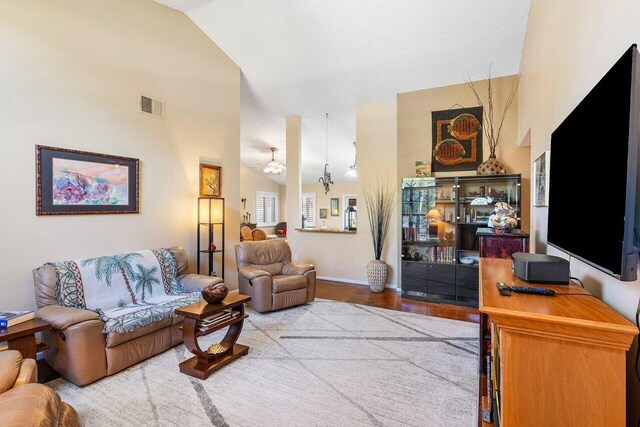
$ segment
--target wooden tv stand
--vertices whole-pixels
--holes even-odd
[[[633,324],[577,284],[548,286],[525,283],[513,276],[510,259],[480,258],[479,279],[480,339],[479,426],[493,425],[482,420],[482,411],[487,405],[487,380],[491,379],[493,401],[492,408],[493,424],[509,427],[565,425],[596,426],[624,426],[626,420],[625,403],[625,356],[638,330]],[[557,292],[553,297],[523,294],[499,295],[495,282],[503,282],[509,285],[525,285],[547,287]],[[491,355],[490,372],[488,376],[486,356]]]

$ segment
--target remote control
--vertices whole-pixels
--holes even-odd
[[[533,294],[538,295],[551,296],[555,295],[555,291],[548,289],[535,287],[525,286],[512,286],[511,288],[512,292],[520,293]]]
[[[512,292],[519,293],[534,294],[536,295],[551,296],[555,295],[555,291],[543,288],[534,287],[526,286],[509,286],[501,282],[497,282],[496,284],[499,291],[501,295],[510,296]]]

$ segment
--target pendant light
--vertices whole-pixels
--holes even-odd
[[[354,178],[358,176],[357,168],[356,163],[357,165],[357,152],[358,151],[354,150],[354,164],[350,166],[349,167],[345,175],[349,177],[354,177]],[[356,141],[354,141],[353,144],[354,145],[354,149],[356,149]]]
[[[319,182],[323,184],[325,191],[325,196],[330,190],[330,185],[334,184],[331,178],[331,174],[328,171],[328,117],[328,113],[326,113],[326,121],[325,126],[326,130],[325,141],[325,161],[324,172],[323,176],[319,178]]]
[[[272,147],[271,149],[272,155],[272,159],[267,164],[264,168],[263,171],[265,174],[269,174],[278,175],[282,173],[284,171],[285,167],[284,165],[276,161],[275,162],[274,155],[276,150],[277,149]]]

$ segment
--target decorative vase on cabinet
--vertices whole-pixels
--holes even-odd
[[[492,151],[488,159],[478,166],[477,171],[477,175],[481,175],[485,176],[490,175],[503,175],[507,174],[506,168],[497,158],[494,151]]]

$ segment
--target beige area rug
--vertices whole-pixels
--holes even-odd
[[[239,342],[250,346],[249,354],[215,373],[205,382],[180,374],[177,364],[191,356],[182,344],[113,376],[81,388],[61,378],[48,383],[69,403],[76,408],[86,426],[407,426],[473,426],[476,422],[477,366],[477,324],[332,301],[318,300],[312,304],[268,314],[260,314],[250,310]],[[207,342],[218,341],[222,336],[216,333],[201,340]]]

